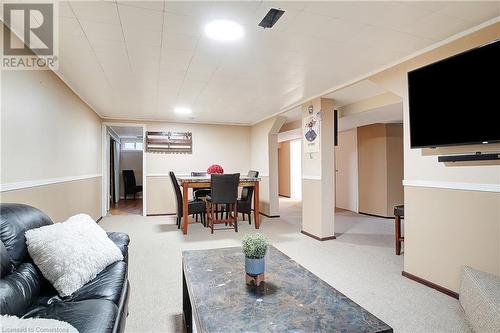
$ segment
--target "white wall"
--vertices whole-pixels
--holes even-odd
[[[336,174],[335,178],[336,192],[336,207],[356,212],[358,212],[358,162],[357,139],[357,129],[355,128],[350,130],[339,132],[339,143],[335,150]]]
[[[64,220],[73,214],[86,213],[96,219],[100,217],[101,189],[101,120],[91,108],[85,103],[62,81],[50,70],[20,70],[18,71],[1,71],[1,180],[2,184],[1,201],[30,204],[40,209],[57,222]],[[0,31],[4,28],[0,22]]]
[[[193,135],[193,154],[179,154],[145,153],[147,165],[146,175],[147,187],[147,214],[172,214],[176,212],[175,198],[168,172],[173,171],[178,174],[188,174],[192,171],[206,171],[211,164],[220,164],[224,169],[224,173],[236,173],[247,174],[250,169],[250,128],[245,126],[214,125],[152,122],[146,123],[147,131],[191,131]]]

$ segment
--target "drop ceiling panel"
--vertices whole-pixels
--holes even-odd
[[[285,2],[253,1],[244,2],[194,1],[173,2],[169,1],[62,1],[60,5],[60,39],[61,75],[79,95],[104,117],[238,123],[252,123],[287,108],[333,87],[347,82],[487,20],[500,15],[499,2],[327,2],[293,1]],[[222,43],[208,39],[203,32],[204,25],[214,19],[232,19],[243,25],[245,36],[235,43]],[[282,8],[286,12],[272,29],[263,29],[257,26],[270,8]],[[357,92],[339,92],[334,96],[340,101],[348,101],[358,96],[377,92],[377,88],[366,82]],[[173,108],[181,103],[193,108],[192,119],[173,114]]]

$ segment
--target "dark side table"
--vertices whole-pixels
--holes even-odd
[[[404,219],[404,205],[398,205],[394,207],[395,223],[395,243],[396,255],[400,255],[401,253],[401,245],[404,240],[404,238],[401,234],[401,219]]]

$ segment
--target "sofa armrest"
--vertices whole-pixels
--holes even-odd
[[[129,238],[128,234],[120,232],[108,232],[107,234],[110,239],[116,244],[121,251],[124,258],[123,260],[128,263],[128,246],[130,242],[130,238]]]
[[[475,332],[500,332],[500,277],[465,266],[462,272],[459,300],[461,305],[470,324]]]

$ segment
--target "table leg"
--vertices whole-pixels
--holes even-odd
[[[255,228],[258,229],[260,228],[260,209],[259,205],[260,201],[259,194],[259,182],[257,181],[254,186],[254,214],[255,224]]]
[[[186,182],[184,183],[183,184],[183,215],[182,228],[183,234],[187,234],[188,230],[188,218],[189,220],[188,211],[188,183]]]
[[[400,255],[401,251],[401,230],[400,232],[401,226],[401,220],[400,216],[396,215],[395,220],[395,239],[396,255]]]

